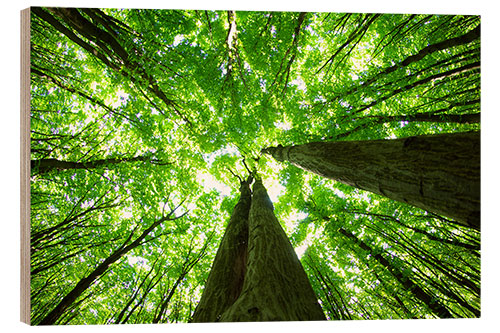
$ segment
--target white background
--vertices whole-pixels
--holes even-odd
[[[500,328],[499,283],[498,266],[500,262],[500,253],[498,245],[500,238],[499,220],[496,208],[498,202],[496,190],[500,189],[498,178],[498,157],[499,103],[494,99],[500,95],[498,80],[500,76],[498,69],[500,58],[498,52],[500,15],[495,1],[489,0],[450,1],[436,0],[398,1],[374,0],[350,0],[346,1],[322,0],[247,0],[243,1],[213,0],[205,2],[190,0],[175,1],[171,0],[154,1],[150,0],[131,1],[103,0],[77,1],[73,0],[21,1],[8,0],[2,2],[3,7],[0,11],[1,37],[1,75],[0,132],[1,137],[0,208],[0,286],[2,290],[0,300],[0,330],[7,332],[86,332],[90,329],[101,332],[134,332],[138,331],[158,332],[167,330],[171,332],[230,331],[247,332],[258,330],[270,331],[349,332],[450,332],[499,332]],[[20,268],[20,234],[19,229],[20,185],[20,113],[19,108],[20,88],[20,10],[30,6],[42,6],[140,8],[267,10],[396,13],[467,14],[481,15],[482,21],[482,174],[482,319],[476,319],[332,322],[312,323],[189,324],[104,326],[30,327],[19,322]]]

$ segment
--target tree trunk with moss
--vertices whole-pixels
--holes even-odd
[[[436,213],[453,219],[460,224],[479,230],[480,226],[480,132],[475,132],[417,136],[391,140],[324,142],[316,142],[286,147],[280,146],[263,149],[263,153],[271,154],[277,161],[287,161],[301,168],[331,179]]]
[[[232,306],[227,309],[223,314],[220,321],[238,322],[255,321],[303,321],[322,320],[326,319],[308,279],[299,260],[284,231],[281,227],[273,212],[274,208],[265,188],[260,180],[256,180],[253,189],[253,194],[249,217],[248,260],[242,292]]]
[[[253,180],[249,177],[246,181],[241,182],[240,189],[240,198],[234,209],[221,242],[215,258],[200,301],[192,318],[192,322],[214,322],[219,321],[222,314],[227,308],[233,304],[240,294],[243,284],[247,261],[248,223],[248,218],[251,202],[251,195],[250,184]]]

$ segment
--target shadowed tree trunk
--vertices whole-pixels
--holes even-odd
[[[60,160],[51,158],[35,160],[31,160],[31,168],[34,173],[40,174],[56,170],[81,169],[89,169],[98,168],[104,166],[122,163],[142,161],[147,161],[151,163],[163,165],[169,164],[169,163],[160,161],[155,159],[150,156],[135,156],[137,157],[112,158],[93,160],[89,161],[77,162]]]
[[[480,226],[480,132],[475,132],[417,136],[391,140],[324,142],[316,142],[293,146],[282,146],[266,148],[261,151],[271,155],[278,161],[287,161],[301,168],[325,177],[402,202],[407,203],[431,212],[449,217],[461,224],[479,230]]]
[[[192,322],[214,322],[218,321],[225,310],[234,303],[240,294],[243,284],[247,262],[248,222],[248,218],[251,202],[251,194],[250,185],[252,181],[251,176],[246,181],[242,181],[240,187],[240,198],[234,209],[221,242],[215,258],[200,301],[193,315]]]
[[[249,217],[248,260],[242,292],[232,306],[227,309],[223,314],[220,321],[297,321],[326,320],[308,279],[294,250],[274,214],[274,208],[260,179],[256,181],[253,187],[253,194]]]

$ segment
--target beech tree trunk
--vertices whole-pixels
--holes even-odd
[[[248,223],[248,218],[251,202],[251,195],[250,184],[253,180],[249,177],[247,181],[241,182],[240,191],[240,198],[234,209],[216,255],[200,301],[193,315],[192,322],[214,322],[219,321],[221,316],[226,309],[233,304],[240,294],[243,284],[247,261]]]
[[[272,155],[277,161],[287,161],[301,168],[331,179],[402,202],[407,203],[431,212],[449,217],[463,225],[480,230],[480,132],[474,132],[416,136],[391,140],[324,142],[315,142],[294,146],[265,148],[262,152]]]
[[[253,194],[249,216],[248,261],[242,291],[237,300],[221,316],[220,321],[236,322],[253,321],[301,321],[322,320],[326,319],[308,279],[294,250],[274,214],[274,208],[260,179],[256,181],[253,187]]]
[[[132,162],[143,161],[148,161],[156,164],[165,165],[170,163],[160,161],[155,159],[150,156],[143,156],[130,157],[116,158],[111,158],[94,160],[79,162],[67,161],[49,158],[36,160],[31,160],[31,168],[32,172],[40,174],[56,170],[81,169],[92,169],[101,167],[109,165]]]

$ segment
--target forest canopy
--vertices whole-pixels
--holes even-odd
[[[427,318],[471,318],[480,317],[480,232],[478,211],[463,219],[391,196],[388,190],[367,190],[363,179],[350,181],[332,180],[291,161],[292,149],[283,161],[271,154],[280,148],[307,147],[308,143],[379,142],[403,142],[405,148],[424,138],[445,138],[446,147],[460,135],[466,141],[478,137],[471,149],[479,152],[480,111],[480,16],[460,15],[123,9],[61,8],[32,7],[31,12],[31,101],[30,108],[31,176],[31,324],[73,324],[168,323],[192,321],[227,226],[244,193],[241,188],[249,175],[262,183],[271,200],[274,213],[294,249],[327,320]],[[422,156],[434,154],[450,160],[466,160],[471,157],[458,142],[448,155],[430,145]],[[355,159],[357,150],[343,154],[348,168],[365,174],[378,158],[362,163]],[[417,159],[386,162],[383,173],[396,180],[390,165],[416,165]],[[419,183],[416,191],[423,195],[438,187],[437,181],[426,187]],[[470,173],[464,170],[450,191],[463,185]]]

